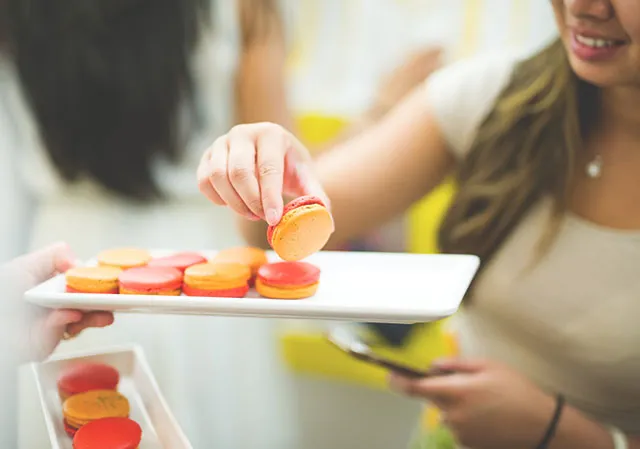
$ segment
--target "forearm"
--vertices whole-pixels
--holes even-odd
[[[556,433],[548,449],[613,449],[614,447],[611,435],[607,427],[599,423],[588,418],[578,410],[572,407],[566,407],[562,414]],[[629,449],[640,449],[640,438],[628,436]]]

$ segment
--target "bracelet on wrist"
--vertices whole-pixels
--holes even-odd
[[[535,449],[547,449],[554,437],[564,408],[565,402],[565,398],[562,394],[558,394],[556,398],[556,406],[551,420],[540,442]]]

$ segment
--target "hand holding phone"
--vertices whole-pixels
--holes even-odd
[[[453,374],[453,372],[434,368],[426,370],[419,370],[396,362],[385,358],[375,353],[357,334],[354,329],[351,329],[347,326],[336,326],[327,335],[328,340],[335,346],[344,352],[362,361],[383,367],[401,375],[413,379]]]

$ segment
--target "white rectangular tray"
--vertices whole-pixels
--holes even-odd
[[[261,298],[253,289],[245,298],[222,298],[66,293],[64,275],[58,276],[26,292],[26,299],[43,307],[160,314],[186,314],[334,320],[401,323],[430,322],[448,317],[456,312],[479,266],[479,260],[476,256],[456,255],[356,252],[320,252],[305,260],[321,268],[320,284],[316,294],[310,298],[299,300],[278,300]],[[172,251],[151,251],[156,257]],[[268,253],[271,261],[278,260],[274,253]],[[206,257],[211,257],[213,252],[201,252]]]
[[[38,390],[52,449],[72,449],[72,439],[64,432],[62,407],[57,388],[57,379],[65,367],[78,361],[89,361],[106,363],[116,368],[122,374],[118,390],[130,400],[131,410],[130,417],[142,426],[143,436],[139,449],[193,449],[168,407],[160,391],[141,349],[134,345],[107,349],[97,352],[84,352],[52,358],[45,362],[32,364]]]

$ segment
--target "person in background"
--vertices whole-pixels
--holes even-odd
[[[3,344],[0,353],[0,395],[3,399],[3,405],[0,409],[0,443],[2,447],[18,447],[16,412],[18,408],[17,399],[18,384],[17,375],[19,365],[30,361],[41,361],[51,354],[62,339],[76,336],[89,327],[103,328],[113,323],[113,314],[106,312],[85,312],[64,309],[46,310],[28,304],[23,297],[23,293],[32,287],[73,266],[75,258],[66,244],[58,243],[0,265],[0,282],[4,290],[0,318],[0,340]]]
[[[100,250],[123,246],[185,250],[218,249],[242,244],[228,211],[211,211],[192,178],[203,146],[234,123],[271,121],[295,131],[285,93],[286,13],[276,0],[186,0],[124,1],[94,0],[56,4],[46,1],[1,0],[0,4],[0,157],[2,161],[2,203],[14,206],[0,217],[3,252],[15,245],[0,261],[17,254],[25,230],[29,247],[40,247],[54,240],[68,241],[82,260],[92,257]],[[287,386],[281,374],[270,320],[211,319],[203,317],[124,315],[108,330],[84,333],[83,338],[63,342],[60,352],[133,342],[141,344],[172,409],[195,447],[255,444],[254,437],[280,448],[288,438],[287,403],[279,400]],[[262,365],[265,373],[260,390],[249,393],[255,377],[235,355],[239,354]],[[374,106],[378,115],[404,87],[406,77],[383,88],[385,102]],[[243,431],[252,420],[260,423],[254,434]],[[36,399],[24,398],[36,414]],[[357,126],[371,123],[370,115]],[[38,437],[27,429],[26,438]]]
[[[392,375],[391,385],[401,392],[437,404],[461,446],[482,449],[525,447],[573,449],[640,448],[640,350],[637,344],[640,334],[635,318],[640,314],[636,269],[640,264],[640,185],[637,174],[640,170],[638,101],[640,97],[640,3],[620,0],[552,0],[560,37],[536,54],[520,60],[508,54],[484,55],[443,68],[384,118],[377,126],[313,160],[302,144],[282,127],[267,123],[239,125],[217,139],[203,155],[197,177],[202,193],[215,204],[228,206],[243,217],[251,213],[274,225],[282,217],[283,197],[314,194],[328,201],[335,220],[334,242],[345,241],[372,228],[409,207],[455,171],[458,189],[440,230],[439,244],[443,252],[477,254],[483,263],[460,318],[461,358],[438,364],[452,375],[414,380]],[[248,242],[264,245],[266,223],[240,219],[240,227]]]

